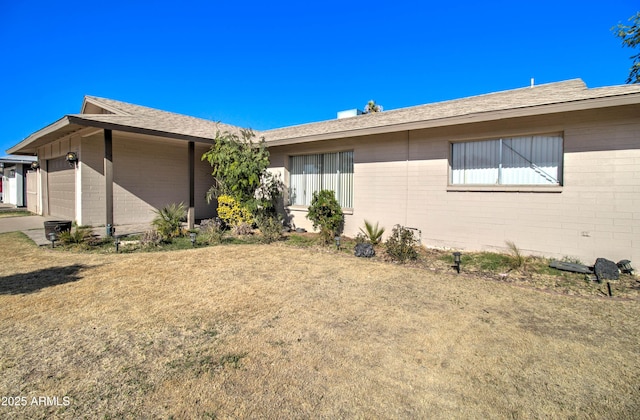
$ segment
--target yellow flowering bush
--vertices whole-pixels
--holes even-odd
[[[231,227],[236,227],[242,224],[252,225],[254,221],[252,214],[246,207],[240,205],[240,203],[232,197],[228,195],[222,195],[218,197],[218,209],[217,207],[218,217]]]

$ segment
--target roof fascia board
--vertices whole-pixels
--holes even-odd
[[[436,119],[401,123],[382,126],[357,129],[290,138],[279,140],[267,141],[267,146],[279,146],[320,141],[379,134],[386,134],[401,131],[407,131],[483,122],[501,119],[523,117],[602,108],[638,104],[639,93],[611,97],[593,98],[553,104],[548,104],[502,110],[489,111]]]
[[[68,116],[65,116],[53,123],[39,130],[32,134],[22,141],[16,145],[7,150],[7,154],[18,154],[20,149],[26,148],[32,143],[38,139],[44,136],[52,133],[71,124]]]
[[[125,124],[120,124],[109,122],[97,121],[83,118],[77,115],[69,115],[68,118],[73,123],[90,127],[113,130],[132,133],[143,134],[165,138],[192,141],[202,143],[212,144],[214,140],[213,139],[183,134],[169,133],[163,131],[130,126]]]

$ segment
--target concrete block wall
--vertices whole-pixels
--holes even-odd
[[[640,133],[639,108],[634,106],[603,112],[579,112],[553,116],[508,120],[446,128],[414,131],[271,148],[272,169],[286,173],[289,155],[345,150],[354,150],[354,207],[346,217],[345,235],[354,236],[365,220],[380,223],[390,233],[393,225],[398,224],[421,229],[423,245],[470,250],[506,250],[505,240],[512,241],[525,252],[559,258],[566,256],[582,259],[587,264],[599,257],[640,261],[640,228]],[[536,188],[457,190],[449,186],[449,155],[451,142],[477,140],[506,136],[561,132],[564,137],[563,186],[546,190]],[[306,211],[300,208],[290,208],[294,223],[311,231],[311,224],[305,217]]]

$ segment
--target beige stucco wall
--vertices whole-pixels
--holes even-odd
[[[640,262],[640,107],[630,106],[607,111],[587,112],[506,120],[445,128],[414,131],[271,148],[273,170],[286,171],[289,155],[339,150],[354,150],[354,208],[346,217],[345,234],[354,236],[365,219],[386,226],[388,233],[396,223],[422,230],[422,245],[472,250],[505,249],[505,240],[511,240],[525,252],[560,258],[564,256],[577,257],[590,264],[599,256],[615,260],[626,258]],[[449,152],[451,142],[505,136],[544,133],[564,132],[564,185],[555,192],[503,191],[456,191],[448,186],[449,172]],[[291,210],[295,225],[312,230],[303,209]]]

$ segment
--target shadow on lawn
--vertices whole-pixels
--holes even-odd
[[[81,264],[73,264],[73,265],[61,267],[51,267],[26,273],[22,273],[3,277],[0,277],[0,295],[8,295],[27,294],[35,292],[48,287],[74,282],[83,278],[79,275],[79,271],[89,266]]]

